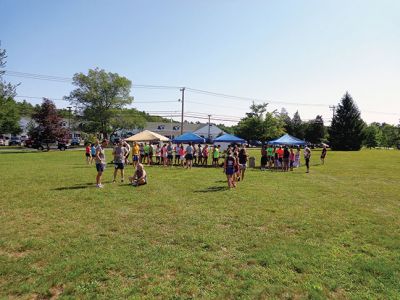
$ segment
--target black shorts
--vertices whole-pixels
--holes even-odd
[[[262,156],[261,159],[261,165],[266,165],[267,161],[268,160],[266,156]]]
[[[105,168],[105,164],[101,163],[96,163],[96,168],[97,172],[103,172]]]
[[[175,155],[175,159],[178,160],[180,160],[180,155]]]
[[[167,158],[170,160],[174,159],[173,158],[173,155],[172,154],[168,154]]]
[[[283,162],[283,158],[281,157],[277,159],[280,161],[278,162],[282,163]]]
[[[283,158],[283,162],[286,164],[290,163],[289,162],[289,158]]]
[[[116,163],[114,164],[115,168],[115,169],[119,169],[123,170],[124,168],[124,164],[122,163]]]
[[[90,153],[86,153],[86,155],[85,153],[86,157],[90,157],[91,156]]]
[[[193,159],[193,155],[191,154],[186,154],[185,158],[187,159],[185,160],[192,160]]]
[[[215,162],[218,162],[219,158],[213,158],[214,163]]]

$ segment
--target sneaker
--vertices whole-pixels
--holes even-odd
[[[102,188],[105,187],[101,184],[97,184],[96,187],[98,188]]]
[[[113,183],[117,182],[116,181],[115,178],[112,182]]]

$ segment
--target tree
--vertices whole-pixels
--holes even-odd
[[[263,127],[263,132],[262,141],[268,141],[279,137],[285,133],[285,125],[284,121],[280,118],[280,116],[275,113],[267,112],[269,113],[266,113],[264,122]]]
[[[16,86],[6,82],[3,78],[5,71],[1,70],[6,66],[6,60],[7,56],[6,54],[6,50],[0,48],[0,133],[6,133],[17,134],[21,132],[21,129],[19,123],[20,117],[18,112],[18,108],[16,102],[14,98],[16,94]]]
[[[16,103],[18,110],[20,116],[24,116],[29,117],[33,114],[34,110],[35,107],[30,103],[25,100],[21,101],[23,102],[16,102]]]
[[[47,144],[47,148],[49,149],[49,143],[58,140],[62,140],[66,138],[68,134],[68,130],[62,126],[62,117],[58,113],[57,109],[55,105],[51,100],[44,98],[43,102],[39,108],[38,107],[32,116],[36,126],[35,126],[30,129],[29,134],[33,139],[43,142]]]
[[[120,130],[125,129],[130,129],[139,128],[143,129],[147,120],[143,117],[145,116],[138,115],[137,111],[134,109],[123,109],[121,110],[116,110],[113,112],[113,116],[110,121],[111,131],[111,135]]]
[[[361,119],[359,110],[352,98],[350,94],[346,92],[338,106],[336,113],[332,121],[331,126],[329,130],[330,140],[330,146],[335,150],[355,151],[360,150],[362,144],[363,138],[363,131],[365,124],[363,120]]]
[[[286,109],[284,108],[282,108],[280,113],[280,117],[284,123],[285,132],[291,135],[293,135],[293,126],[292,121]]]
[[[378,139],[379,127],[373,124],[369,124],[371,125],[365,127],[363,131],[363,138],[364,136],[363,145],[364,145],[369,148],[373,148],[377,146],[378,146]]]
[[[308,122],[305,127],[305,139],[309,142],[314,143],[312,144],[317,144],[321,143],[323,139],[324,139],[326,134],[326,130],[324,124],[324,122],[321,115],[317,115],[315,119]]]
[[[73,83],[77,88],[70,93],[70,95],[64,98],[68,100],[79,109],[85,121],[91,123],[89,127],[93,130],[102,133],[106,138],[113,130],[111,125],[112,119],[115,115],[115,110],[123,109],[127,105],[132,103],[133,99],[130,95],[131,81],[124,77],[119,76],[117,73],[111,73],[97,68],[93,70],[90,69],[87,75],[80,73],[75,74],[73,78]]]
[[[291,122],[292,126],[292,135],[300,139],[304,139],[305,135],[305,125],[301,119],[301,118],[298,111],[297,110],[293,117]]]

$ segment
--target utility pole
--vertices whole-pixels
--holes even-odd
[[[335,115],[336,110],[336,106],[334,105],[328,107],[332,110],[333,114],[332,121]]]
[[[211,122],[210,124],[211,115],[208,115],[208,140],[210,140],[210,130]]]
[[[69,127],[68,125],[70,131],[71,129],[71,111],[72,107],[70,106],[66,107],[68,108],[69,114]]]
[[[179,90],[182,92],[181,100],[182,102],[181,117],[181,135],[183,134],[184,118],[184,97],[185,87],[183,87]]]

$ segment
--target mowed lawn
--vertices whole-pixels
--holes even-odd
[[[40,299],[45,298],[98,298],[107,299],[130,298],[192,298],[331,299],[400,299],[400,150],[364,150],[359,152],[329,152],[324,166],[319,165],[319,151],[313,151],[311,173],[306,175],[304,167],[288,173],[248,170],[244,181],[234,190],[228,190],[222,169],[200,168],[185,170],[178,168],[148,167],[149,184],[138,188],[119,183],[111,184],[113,168],[110,164],[105,173],[105,189],[95,189],[95,166],[85,166],[83,151],[47,152],[0,152],[1,195],[0,206],[0,298]],[[111,151],[107,151],[107,160],[111,160]]]

